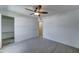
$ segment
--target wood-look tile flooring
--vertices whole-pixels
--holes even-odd
[[[39,39],[37,38],[34,38],[26,40],[20,42],[8,45],[6,47],[2,48],[1,52],[6,53],[78,53],[79,51],[79,49],[68,46],[57,42],[46,39],[41,39],[43,38]]]

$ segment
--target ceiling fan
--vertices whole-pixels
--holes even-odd
[[[34,12],[29,15],[34,15],[41,16],[43,14],[48,14],[48,12],[44,11],[43,10],[43,6],[41,5],[37,5],[34,9],[34,10],[26,8],[24,9]]]

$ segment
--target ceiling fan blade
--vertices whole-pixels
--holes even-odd
[[[43,14],[48,14],[48,12],[39,12]]]
[[[33,13],[29,14],[31,15],[35,14]]]
[[[34,12],[33,10],[26,8],[24,9]]]
[[[35,8],[34,12],[38,11],[37,10],[37,8]]]
[[[35,8],[34,12],[39,11],[37,10],[41,10],[42,6],[43,5],[37,5]]]
[[[38,6],[39,11],[42,7],[42,5],[38,5]]]

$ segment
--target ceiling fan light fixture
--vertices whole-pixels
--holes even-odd
[[[37,16],[41,14],[39,13],[34,13],[34,15],[38,15]]]

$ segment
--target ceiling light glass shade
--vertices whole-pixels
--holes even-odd
[[[38,16],[39,14],[40,13],[35,13],[33,14]]]

